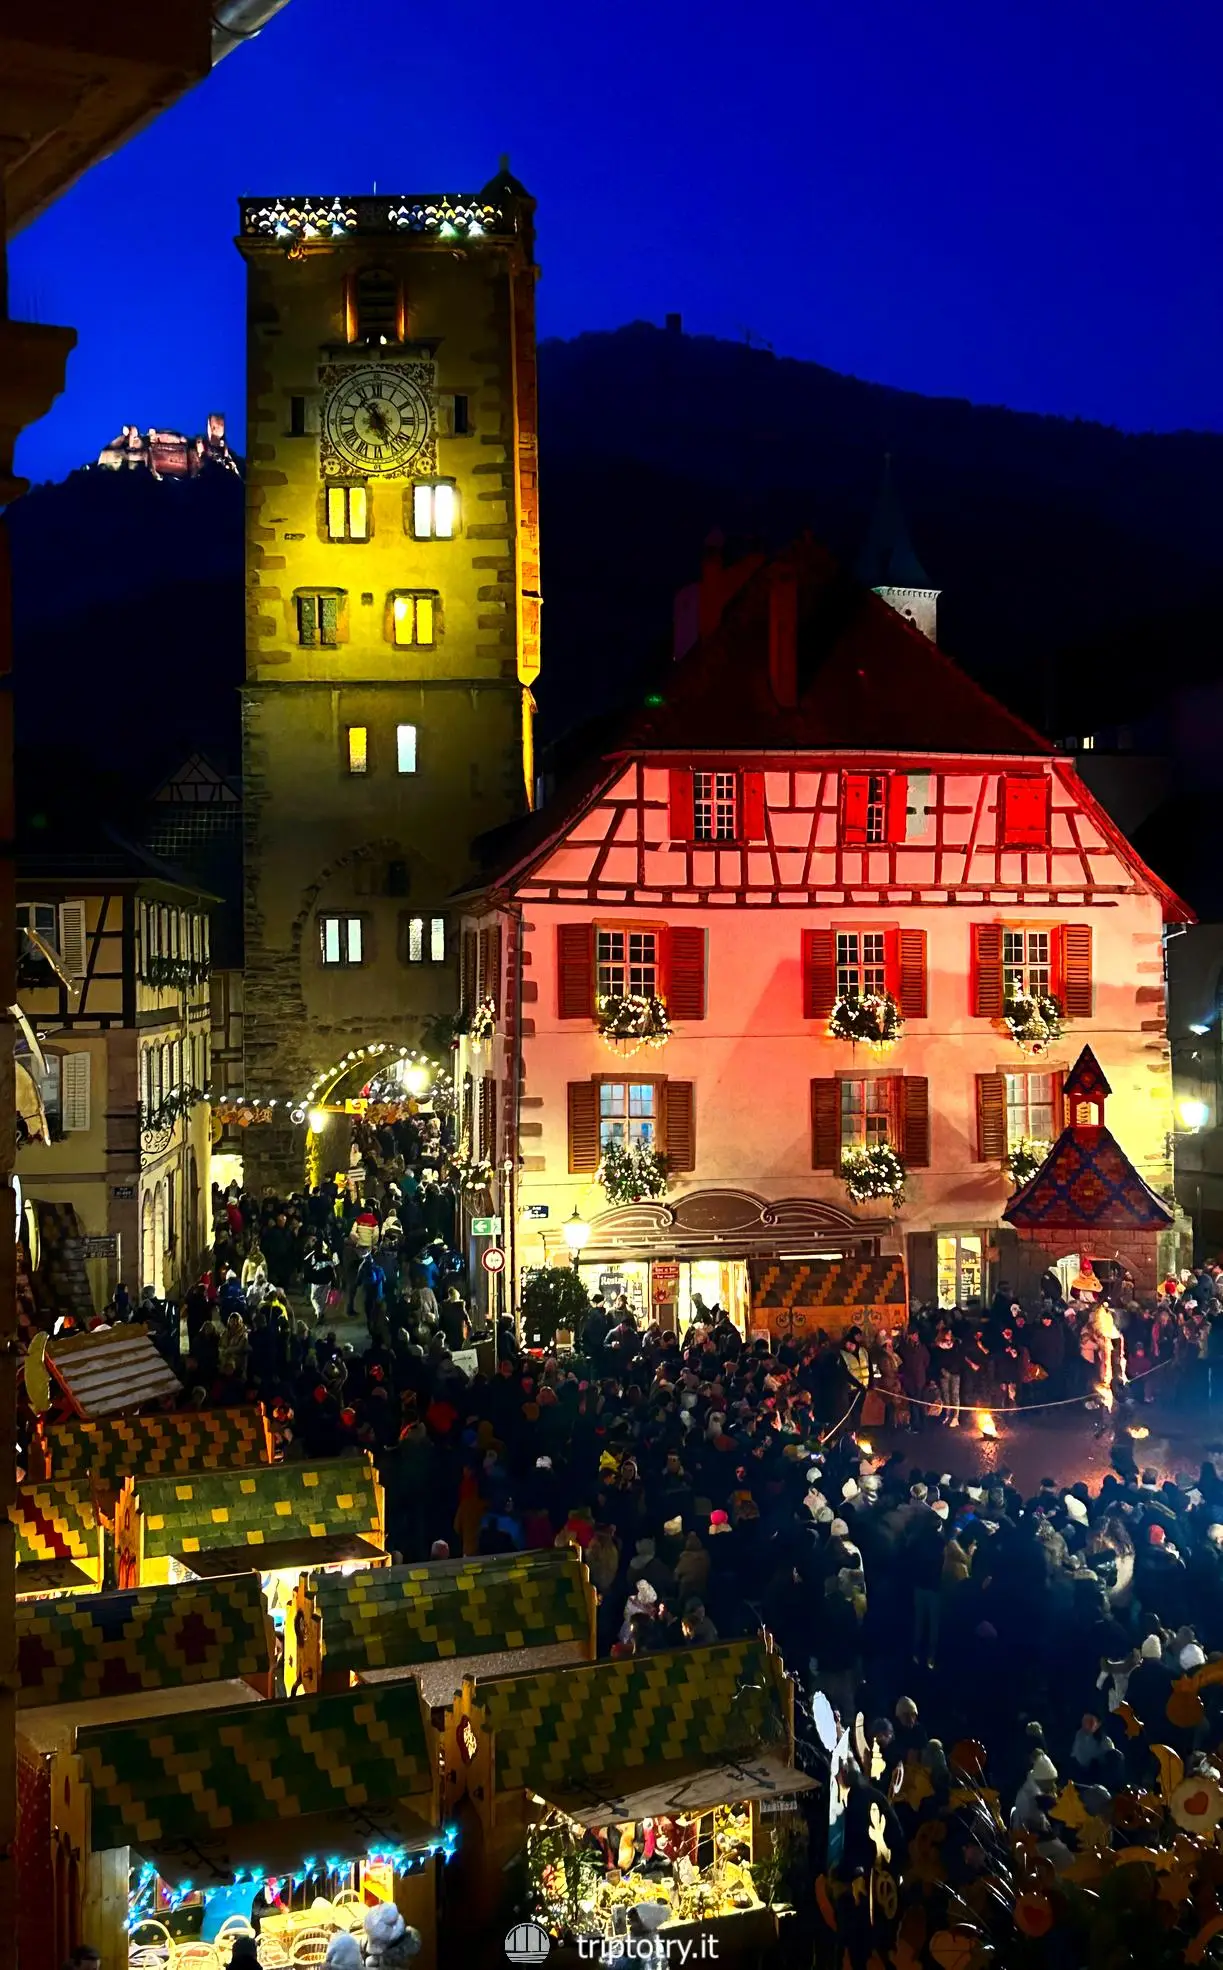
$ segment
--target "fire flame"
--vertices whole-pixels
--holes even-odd
[[[998,1434],[997,1427],[991,1413],[987,1411],[978,1411],[975,1418],[980,1435],[985,1438],[996,1438]]]

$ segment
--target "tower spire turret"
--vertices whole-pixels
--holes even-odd
[[[857,578],[933,641],[937,641],[937,605],[941,590],[932,586],[914,548],[894,484],[891,454],[886,452],[878,496],[855,571]]]

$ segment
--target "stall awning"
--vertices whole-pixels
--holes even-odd
[[[436,1848],[441,1839],[437,1828],[402,1802],[382,1807],[357,1808],[236,1827],[202,1840],[182,1839],[142,1843],[138,1851],[168,1885],[181,1891],[186,1885],[205,1890],[230,1884],[238,1872],[274,1875],[301,1873],[305,1863],[346,1866],[371,1854],[398,1852],[410,1857]],[[431,1812],[431,1800],[421,1799],[423,1812]]]
[[[657,1816],[692,1815],[712,1810],[715,1806],[789,1796],[812,1788],[818,1781],[776,1758],[761,1756],[678,1770],[661,1769],[593,1780],[582,1792],[560,1792],[548,1795],[547,1803],[582,1825],[593,1827]]]
[[[46,1364],[69,1397],[76,1415],[86,1419],[115,1416],[124,1411],[181,1394],[181,1383],[155,1348],[144,1325],[130,1324],[52,1341],[45,1354]]]
[[[381,1547],[355,1533],[339,1533],[316,1537],[229,1546],[220,1546],[201,1551],[181,1551],[172,1555],[184,1572],[205,1579],[252,1571],[262,1574],[281,1571],[306,1572],[347,1563],[366,1565],[383,1562],[389,1557]]]

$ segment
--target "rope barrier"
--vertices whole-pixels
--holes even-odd
[[[819,1446],[822,1450],[844,1425],[865,1393],[865,1389],[859,1388],[854,1395],[848,1408],[842,1417],[819,1440]]]
[[[1040,1411],[1059,1407],[1081,1405],[1099,1395],[1094,1390],[1086,1394],[1039,1403],[998,1407],[984,1401],[936,1402],[907,1395],[898,1398],[901,1402],[930,1409],[973,1412],[980,1410],[993,1416],[1016,1414],[1031,1415]],[[1173,1356],[1128,1379],[1120,1386],[1129,1387],[1176,1363]],[[872,1388],[890,1402],[897,1399],[880,1389],[878,1384],[873,1384]]]

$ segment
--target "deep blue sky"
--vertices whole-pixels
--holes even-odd
[[[79,328],[66,396],[21,442],[17,466],[33,478],[61,475],[132,420],[198,431],[209,408],[223,408],[242,442],[242,267],[231,242],[239,193],[474,191],[505,152],[539,201],[540,332],[560,336],[680,309],[688,329],[733,337],[749,329],[778,350],[906,388],[1150,428],[1223,427],[1223,276],[1217,86],[1223,66],[1223,13],[1205,0],[929,0],[780,0],[761,8],[720,0],[411,9],[403,0],[291,0],[285,13],[152,128],[92,174],[12,246],[11,312]]]

